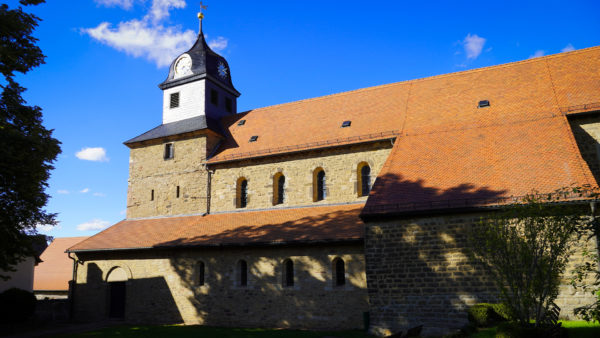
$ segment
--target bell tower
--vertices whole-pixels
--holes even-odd
[[[200,116],[217,120],[224,116],[237,113],[236,99],[241,95],[234,87],[231,80],[231,74],[229,66],[225,58],[211,50],[206,42],[202,29],[202,22],[204,15],[201,11],[198,15],[200,22],[198,38],[194,45],[186,52],[180,55],[172,62],[167,79],[158,86],[163,90],[163,124],[174,122]]]

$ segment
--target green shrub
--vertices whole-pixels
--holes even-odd
[[[33,316],[35,309],[36,299],[33,293],[17,288],[12,288],[0,293],[0,321],[7,323],[21,322],[26,320]]]
[[[490,304],[496,314],[506,321],[508,321],[512,320],[512,317],[509,308],[504,304],[500,303],[498,304]]]
[[[492,326],[496,323],[508,320],[509,316],[506,307],[501,304],[480,303],[471,307],[467,310],[468,314],[468,318],[470,322],[479,327],[488,327]]]

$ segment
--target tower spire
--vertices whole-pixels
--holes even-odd
[[[202,4],[204,3],[201,0],[200,2],[200,10],[197,15],[199,20],[199,34],[202,34],[202,21],[204,17],[204,13],[202,11],[207,9],[207,6]]]

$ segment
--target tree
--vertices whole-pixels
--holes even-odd
[[[529,194],[517,203],[507,206],[483,219],[479,225],[473,229],[470,235],[472,253],[487,265],[495,278],[501,299],[521,327],[529,327],[531,320],[535,320],[533,325],[537,328],[544,324],[557,319],[559,310],[554,301],[558,295],[560,282],[573,248],[572,244],[577,238],[577,228],[589,220],[589,206],[575,203],[561,203],[573,197],[588,197],[587,189],[577,188],[565,188],[548,195]]]
[[[3,3],[0,7],[0,73],[5,77],[1,85],[0,106],[0,278],[7,279],[5,271],[14,271],[14,266],[26,257],[34,254],[30,236],[36,234],[36,225],[41,224],[56,224],[55,215],[44,210],[49,196],[45,192],[52,164],[60,152],[60,142],[52,137],[52,131],[45,128],[42,124],[42,109],[37,106],[28,106],[21,94],[26,90],[15,81],[15,72],[25,73],[44,62],[44,57],[32,34],[40,19],[34,15],[25,13],[20,5],[17,9],[10,9]],[[24,6],[41,4],[45,0],[21,0],[20,4]]]

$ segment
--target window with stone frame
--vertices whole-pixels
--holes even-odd
[[[174,156],[174,150],[173,143],[166,143],[164,147],[164,158],[165,160],[172,159]]]
[[[284,287],[293,287],[294,285],[294,265],[292,260],[287,258],[284,262],[283,267],[283,274],[282,283]]]
[[[346,282],[345,273],[345,264],[344,260],[340,258],[336,258],[333,262],[333,276],[334,286],[344,286]]]
[[[247,286],[248,282],[248,278],[247,263],[245,260],[240,260],[238,263],[238,269],[237,273],[238,277],[238,286],[243,286],[243,287]]]
[[[247,206],[248,200],[248,181],[243,177],[242,177],[237,180],[236,189],[236,208],[244,208]]]
[[[371,168],[367,162],[362,162],[357,166],[358,188],[358,196],[360,197],[364,196],[368,196],[371,188]]]
[[[205,285],[205,263],[201,261],[199,261],[197,265],[197,285],[201,286]]]
[[[313,201],[315,202],[320,201],[325,199],[327,194],[326,183],[326,177],[324,169],[319,167],[319,168],[315,169],[313,173]]]
[[[280,172],[279,172],[274,175],[273,180],[273,205],[283,204],[285,200],[285,176]]]

